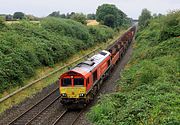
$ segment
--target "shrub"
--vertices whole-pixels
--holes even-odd
[[[94,123],[100,125],[107,124],[103,121],[105,121],[109,124],[118,125],[134,125],[145,124],[150,125],[154,124],[169,125],[176,125],[180,124],[179,103],[180,98],[179,93],[180,86],[179,83],[179,61],[180,39],[176,37],[175,33],[179,32],[179,29],[175,29],[180,25],[172,20],[176,20],[180,17],[174,16],[179,12],[175,12],[168,15],[153,19],[149,23],[149,25],[138,33],[134,52],[128,67],[126,67],[122,74],[121,80],[117,82],[118,86],[121,86],[121,90],[113,94],[107,96],[103,96],[100,101],[96,106],[92,108],[90,113],[88,113],[88,118]],[[168,27],[167,29],[160,26],[163,24],[170,24],[163,27]],[[174,27],[174,31],[168,29]],[[170,35],[167,37],[163,35]],[[170,17],[172,19],[166,19]],[[109,108],[109,106],[113,108]]]
[[[53,18],[45,18],[39,24],[31,23],[27,21],[21,21],[18,23],[9,25],[5,25],[3,29],[0,29],[0,84],[1,82],[0,89],[0,93],[4,92],[7,88],[18,86],[23,86],[23,81],[28,78],[32,77],[35,73],[35,69],[40,66],[53,66],[54,64],[66,59],[76,52],[84,49],[84,50],[91,46],[96,44],[97,42],[101,42],[105,41],[113,36],[113,32],[111,28],[100,26],[94,28],[99,32],[96,37],[90,32],[89,27],[85,26],[78,22],[69,19]],[[102,37],[97,38],[99,34]]]

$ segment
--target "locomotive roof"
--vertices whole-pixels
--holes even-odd
[[[99,64],[110,55],[110,52],[106,51],[107,50],[102,50],[102,51],[86,60],[87,61],[82,62],[75,66],[72,70],[73,71],[77,72],[83,75],[85,75],[85,71],[87,73],[91,71]]]

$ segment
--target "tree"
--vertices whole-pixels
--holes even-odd
[[[38,19],[38,17],[36,17],[33,15],[29,15],[31,14],[27,15],[26,14],[26,18],[31,21],[39,20]]]
[[[66,18],[66,15],[64,14],[60,14],[61,19],[62,18]]]
[[[14,19],[24,19],[25,18],[25,14],[21,12],[15,12],[13,16]]]
[[[60,12],[59,11],[55,11],[50,14],[47,16],[56,17],[60,17]]]
[[[6,15],[5,19],[7,20],[5,21],[12,21],[13,20],[13,16],[11,15]]]
[[[104,19],[104,23],[106,26],[113,27],[114,29],[115,25],[115,19],[114,15],[110,14],[109,14],[105,16]]]
[[[5,26],[4,19],[3,17],[0,17],[0,29],[4,27]]]
[[[96,19],[96,15],[94,14],[88,14],[87,17],[87,19],[91,20],[95,20]]]
[[[72,19],[83,24],[87,24],[86,20],[86,16],[84,14],[80,13],[76,13],[72,15],[71,18]]]
[[[66,18],[69,19],[75,14],[75,12],[71,12],[70,15],[68,12]]]
[[[147,26],[149,22],[150,19],[152,18],[151,13],[149,10],[145,9],[143,9],[141,13],[141,16],[140,14],[138,21],[139,19],[139,23],[138,23],[141,29],[142,28],[143,28]]]
[[[118,9],[115,5],[109,4],[104,4],[100,6],[99,6],[96,12],[96,17],[97,21],[101,22],[101,23],[106,25],[107,23],[107,26],[116,27],[122,26],[123,23],[127,23],[125,21],[127,17],[125,13]],[[112,17],[113,19],[113,20],[109,18]]]

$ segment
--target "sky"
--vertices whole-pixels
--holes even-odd
[[[0,0],[0,14],[12,14],[15,12],[23,12],[26,14],[31,14],[40,17],[44,17],[54,11],[60,11],[60,13],[81,12],[85,14],[91,13],[95,13],[98,6],[99,6],[106,3],[115,5],[121,10],[124,12],[130,17],[134,19],[137,19],[141,13],[142,9],[146,8],[151,11],[152,15],[154,13],[158,13],[165,14],[172,10],[180,9],[180,0]]]

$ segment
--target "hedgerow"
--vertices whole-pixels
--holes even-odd
[[[33,23],[26,21],[20,21],[19,23],[8,25],[3,24],[1,29],[0,27],[0,93],[4,92],[7,89],[17,86],[24,86],[24,80],[31,77],[35,75],[35,69],[42,66],[52,66],[58,62],[66,59],[70,56],[78,51],[87,49],[98,42],[105,42],[108,38],[112,38],[114,34],[113,30],[107,27],[102,26],[92,27],[98,31],[98,35],[94,36],[94,35],[90,30],[90,28],[75,21],[69,19],[53,18],[44,18],[39,24]]]
[[[141,30],[137,35],[136,42],[134,45],[134,52],[132,57],[128,65],[123,72],[120,80],[118,81],[119,91],[115,93],[103,96],[99,103],[94,107],[92,109],[90,113],[88,113],[88,118],[94,123],[98,125],[137,125],[141,124],[150,125],[180,125],[180,106],[179,108],[180,100],[180,89],[179,74],[180,70],[179,66],[180,56],[179,58],[180,48],[180,32],[179,28],[180,20],[179,16],[180,12],[178,11],[169,14],[166,16],[159,17],[151,20],[149,24],[146,28]],[[173,26],[175,30],[168,30],[172,28]]]

